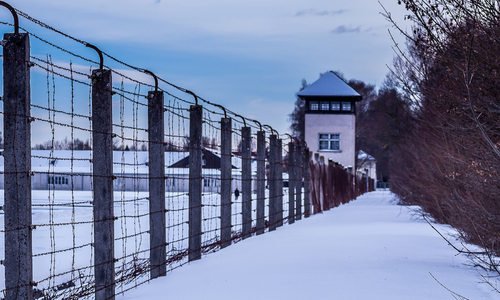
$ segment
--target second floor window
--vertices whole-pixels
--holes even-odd
[[[335,151],[339,151],[340,149],[340,134],[338,133],[331,134],[329,133],[320,133],[319,136],[319,150],[323,150],[328,151],[326,150]]]

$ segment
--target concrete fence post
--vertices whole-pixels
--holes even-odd
[[[295,163],[296,161],[295,176],[295,191],[296,203],[295,208],[296,210],[295,215],[295,219],[299,221],[302,217],[302,184],[303,170],[302,166],[303,156],[303,150],[301,145],[297,144],[295,155],[296,156]]]
[[[165,215],[166,211],[165,202],[165,157],[164,134],[164,94],[160,91],[150,91],[148,94],[148,148],[149,160],[148,164],[149,170],[149,197],[150,227],[149,233],[150,235],[150,256],[151,278],[154,278],[166,275],[166,224]]]
[[[277,137],[276,135],[270,135],[270,142],[269,165],[269,174],[268,178],[269,188],[269,231],[275,230],[277,226],[277,192],[276,167],[278,150]]]
[[[3,97],[4,111],[4,223],[5,235],[5,299],[11,300],[18,299],[33,299],[32,229],[31,208],[31,143],[30,116],[30,72],[29,68],[30,56],[30,48],[29,35],[25,33],[18,34],[8,33],[4,35],[3,58],[4,93]]]
[[[283,163],[282,154],[283,152],[282,139],[278,139],[277,144],[278,142],[278,151],[276,168],[277,180],[277,203],[278,211],[277,209],[278,216],[277,218],[278,226],[282,226],[283,224],[284,215],[283,204]]]
[[[288,145],[288,159],[289,191],[289,214],[288,218],[289,224],[293,224],[295,220],[295,170],[296,166],[295,159],[295,146],[292,140]]]
[[[241,129],[242,137],[242,233],[243,239],[247,238],[251,236],[252,218],[252,204],[251,199],[252,195],[251,186],[251,127],[244,127]]]
[[[265,150],[266,146],[265,141],[265,131],[258,131],[257,134],[257,183],[256,181],[257,189],[257,201],[256,210],[257,220],[256,224],[257,234],[263,234],[264,232],[265,201]]]
[[[310,153],[308,148],[304,148],[303,161],[304,183],[304,215],[307,219],[311,214],[311,210],[310,189],[310,168],[309,164],[310,158]]]
[[[94,248],[95,296],[95,300],[114,299],[115,293],[114,228],[113,185],[112,110],[112,74],[111,70],[98,69],[92,71],[92,124],[93,146],[92,150],[93,174],[93,194],[94,216]]]
[[[232,229],[231,218],[231,210],[232,202],[231,198],[232,194],[232,173],[231,153],[232,137],[232,122],[231,118],[222,118],[221,121],[221,249],[231,245],[231,233]]]
[[[202,130],[202,106],[198,105],[192,105],[190,108],[190,126],[189,149],[189,248],[189,261],[197,260],[201,258],[202,220],[202,152],[201,146]]]

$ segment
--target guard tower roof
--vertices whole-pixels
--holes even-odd
[[[339,97],[344,98],[348,97],[355,101],[359,101],[363,99],[359,93],[358,93],[334,73],[330,71],[326,73],[322,76],[316,81],[298,93],[298,96],[303,99],[310,98],[323,97],[334,98]]]

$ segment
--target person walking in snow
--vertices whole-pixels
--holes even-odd
[[[238,188],[237,186],[234,192],[235,196],[236,201],[238,198],[240,193],[238,189]]]

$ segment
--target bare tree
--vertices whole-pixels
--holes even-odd
[[[39,150],[90,150],[91,148],[89,140],[84,141],[77,138],[71,141],[67,137],[61,141],[57,140],[52,140],[44,142],[40,144],[36,144],[32,149]]]
[[[406,18],[412,21],[413,26],[410,32],[402,30],[387,11],[386,18],[407,37],[408,50],[396,48],[400,55],[392,69],[411,104],[415,118],[415,127],[397,150],[394,163],[397,167],[392,174],[392,190],[406,203],[419,205],[437,221],[450,224],[458,229],[463,239],[481,246],[487,250],[481,258],[483,266],[498,272],[498,264],[493,257],[500,254],[500,130],[500,107],[498,99],[500,87],[500,8],[495,0],[473,0],[469,1],[453,0],[401,0],[408,11]]]

